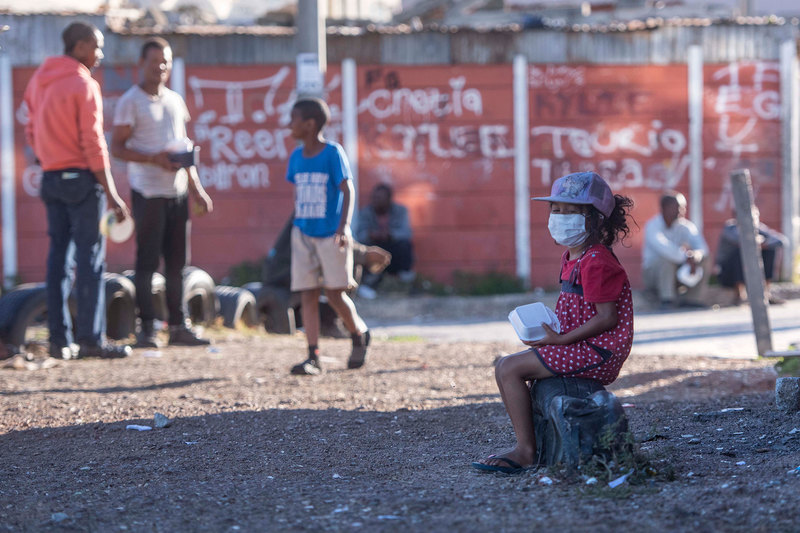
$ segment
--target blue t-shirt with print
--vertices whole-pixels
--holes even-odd
[[[344,180],[353,179],[343,148],[335,142],[326,141],[325,146],[320,153],[310,158],[304,157],[302,147],[295,149],[288,160],[287,180],[295,185],[295,208],[294,225],[307,235],[314,237],[329,237],[335,233],[340,223],[343,204],[343,194],[339,187]]]

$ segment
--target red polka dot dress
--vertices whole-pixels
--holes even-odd
[[[616,302],[618,322],[615,327],[596,336],[570,345],[548,345],[533,349],[547,369],[556,375],[595,379],[603,385],[609,384],[616,379],[623,363],[629,355],[633,339],[633,309],[630,285],[625,271],[610,249],[603,245],[598,244],[586,249],[579,258],[570,260],[566,251],[562,257],[561,279],[561,291],[555,309],[561,328],[561,333],[569,332],[590,320],[596,313],[595,303]]]

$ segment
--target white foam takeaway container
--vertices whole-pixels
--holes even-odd
[[[553,311],[541,302],[520,306],[513,310],[509,315],[509,319],[517,334],[522,341],[534,341],[545,337],[545,331],[541,324],[544,323],[551,327],[555,332],[560,332],[560,325],[557,317]]]

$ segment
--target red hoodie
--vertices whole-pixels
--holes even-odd
[[[29,118],[26,128],[27,139],[45,171],[72,168],[87,168],[93,171],[103,170],[109,166],[109,154],[103,130],[103,112],[101,91],[98,82],[91,77],[90,69],[70,56],[49,57],[35,72],[26,89],[24,99],[29,111]]]

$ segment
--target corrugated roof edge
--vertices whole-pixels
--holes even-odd
[[[387,25],[369,24],[365,26],[329,26],[326,31],[330,36],[358,36],[366,34],[403,35],[426,33],[450,33],[465,32],[488,33],[517,33],[524,30],[558,30],[570,33],[620,33],[649,31],[665,27],[700,27],[720,25],[749,26],[781,26],[785,25],[800,26],[800,17],[787,18],[774,15],[766,16],[708,18],[704,17],[650,17],[625,21],[621,20],[600,23],[582,24],[570,23],[562,19],[541,18],[541,26],[530,28],[524,21],[492,26],[477,24],[466,26],[458,26],[434,23],[413,26],[408,24]],[[125,35],[227,35],[231,34],[256,35],[290,36],[296,33],[296,27],[251,25],[193,25],[166,27],[156,26],[136,26],[134,21],[127,17],[106,14],[107,29],[115,33]],[[77,13],[58,12],[50,15],[72,15]]]

